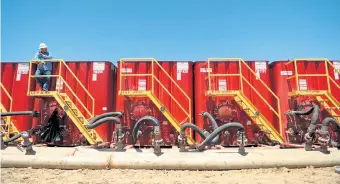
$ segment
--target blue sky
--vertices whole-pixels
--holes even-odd
[[[204,60],[210,57],[241,57],[246,60],[285,60],[300,57],[326,57],[330,59],[340,59],[340,0],[284,0],[280,1],[262,0],[205,0],[173,0],[169,1],[153,0],[96,0],[2,0],[1,9],[2,28],[1,33],[1,61],[27,61],[32,59],[41,41],[46,43],[54,57],[61,58],[67,60],[90,61],[98,60],[115,61],[123,57],[153,57],[159,60]]]

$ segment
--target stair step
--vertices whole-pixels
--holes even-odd
[[[79,113],[78,109],[73,109],[75,108],[71,109],[73,113],[74,112],[77,116]]]

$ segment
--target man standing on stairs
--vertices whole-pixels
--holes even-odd
[[[39,47],[39,52],[36,53],[35,56],[34,60],[38,60],[37,65],[38,63],[37,69],[35,73],[35,75],[51,75],[52,73],[52,63],[44,60],[48,59],[52,59],[52,57],[50,53],[49,53],[47,49],[47,45],[45,43],[41,43]],[[48,91],[50,81],[50,77],[37,77],[36,80],[40,85],[43,91]]]

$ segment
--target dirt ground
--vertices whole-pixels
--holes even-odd
[[[335,169],[332,167],[327,168],[315,168],[293,169],[282,168],[274,169],[239,170],[227,171],[167,171],[145,170],[68,170],[29,169],[15,169],[11,168],[1,169],[1,184],[14,184],[18,183],[33,184],[42,184],[46,183],[51,184],[98,184],[102,183],[107,184],[141,184],[145,183],[150,184],[195,184],[206,183],[213,184],[217,183],[230,184],[299,184],[307,183],[338,184],[340,183],[340,174],[335,173]]]

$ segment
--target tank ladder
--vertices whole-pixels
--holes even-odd
[[[129,97],[148,97],[153,103],[167,119],[178,132],[182,131],[181,130],[181,125],[184,123],[192,123],[191,99],[168,73],[160,64],[156,59],[152,58],[122,58],[119,65],[120,69],[120,76],[119,80],[120,82],[119,91],[118,95]],[[176,119],[171,113],[168,107],[165,106],[155,93],[155,84],[159,85],[161,89],[165,91],[164,95],[168,95],[174,103],[176,107],[182,110],[186,114],[186,118],[182,120]],[[132,73],[126,74],[123,71],[124,62],[133,62],[136,61],[151,62],[151,73],[143,74],[137,74]],[[147,84],[147,89],[145,90],[127,89],[123,88],[122,83],[126,77],[151,77],[151,86]],[[171,82],[171,86],[178,88],[178,93],[182,93],[185,98],[180,100],[175,98],[169,91],[170,89],[167,88],[168,85],[163,85],[159,78],[155,74],[155,70],[156,66]],[[190,135],[187,135],[187,140],[189,145],[195,144],[190,131]],[[188,108],[184,108],[182,104],[181,105],[182,101],[188,102]]]
[[[259,128],[263,132],[264,132],[271,141],[276,142],[283,144],[284,142],[282,128],[282,124],[280,114],[280,100],[264,82],[258,77],[257,79],[268,92],[273,96],[276,101],[277,106],[277,110],[269,103],[247,79],[242,72],[242,69],[245,68],[249,71],[250,75],[253,75],[257,77],[256,73],[251,69],[243,59],[239,58],[209,58],[207,62],[207,76],[206,80],[208,80],[208,89],[206,92],[206,96],[221,96],[232,97],[235,101],[241,108],[249,117]],[[246,95],[243,88],[245,84],[249,86],[260,98],[263,102],[265,106],[266,104],[276,117],[279,123],[280,128],[279,133],[271,124],[271,123],[265,115],[259,112],[258,108],[254,105]],[[240,90],[216,90],[213,82],[213,78],[218,77],[230,77],[228,76],[239,77],[240,85]],[[211,67],[211,62],[217,62],[219,61],[233,61],[238,63],[239,72],[232,74],[217,74],[212,71]]]
[[[64,60],[60,59],[47,60],[53,63],[58,63],[58,70],[57,75],[43,75],[35,76],[30,72],[29,74],[28,91],[27,95],[34,97],[50,97],[54,98],[63,109],[82,134],[91,145],[103,142],[103,140],[97,132],[93,129],[87,129],[88,120],[94,117],[95,100],[89,92],[84,86],[74,73],[69,67]],[[50,77],[52,79],[57,79],[56,86],[56,90],[47,92],[41,91],[31,91],[31,80],[38,77],[42,78],[46,77]],[[84,103],[73,90],[67,82],[62,75],[62,70],[63,66],[65,68],[66,72],[72,76],[73,81],[76,81],[77,85],[81,86],[82,90],[86,93],[87,98],[91,99],[92,105],[91,109],[83,104]],[[37,60],[30,60],[30,71],[32,71],[32,66],[45,61]],[[81,108],[85,113],[84,115],[81,110]],[[63,87],[66,86],[66,88]]]
[[[299,58],[288,62],[285,64],[288,65],[293,64],[294,70],[294,74],[286,79],[289,80],[295,79],[295,83],[296,85],[294,89],[289,94],[290,97],[309,96],[315,97],[316,101],[325,108],[326,111],[335,119],[340,123],[340,103],[332,94],[340,94],[340,87],[335,81],[329,74],[329,68],[334,69],[335,73],[340,74],[340,71],[326,58]],[[301,89],[299,85],[299,79],[300,79],[305,77],[326,77],[327,81],[327,89],[319,89],[309,90]],[[297,64],[299,61],[318,62],[324,62],[325,68],[325,73],[317,74],[300,74],[298,68]],[[335,91],[332,91],[331,84],[335,85]]]
[[[12,121],[10,116],[6,116],[8,117],[2,117],[1,120],[1,133],[2,131],[4,135],[3,139],[5,140],[11,137],[10,136],[11,134],[15,135],[20,133]],[[1,102],[0,104],[0,113],[7,112],[8,112],[7,109],[11,112],[12,108],[12,104],[13,100],[11,96],[2,83],[0,81],[1,90],[3,93],[2,92],[1,98],[7,98],[9,101],[9,107],[6,108]],[[3,95],[4,92],[5,95]]]

